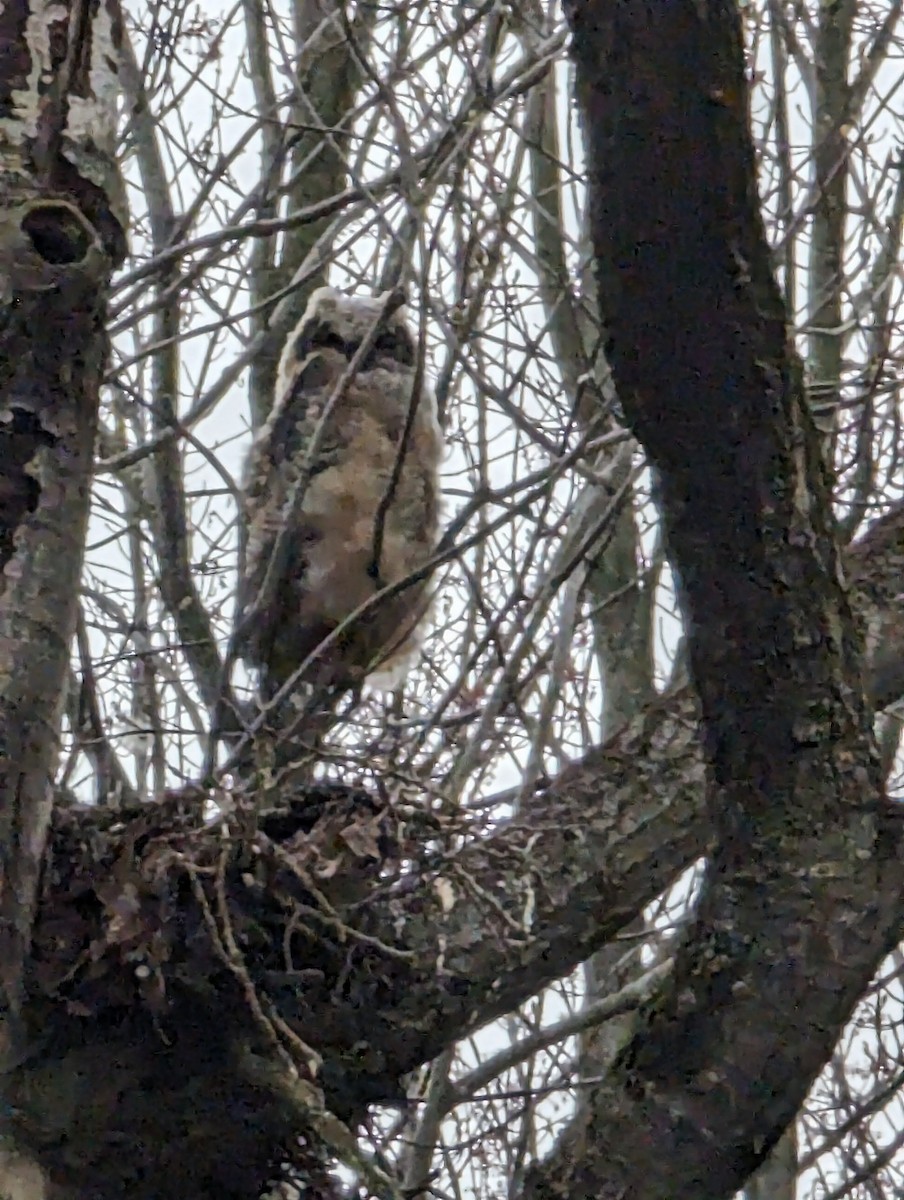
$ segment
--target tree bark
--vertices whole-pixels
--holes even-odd
[[[9,1064],[5,1119],[24,1154],[0,1162],[0,1189],[29,1185],[40,1162],[36,1196],[252,1198],[309,1133],[309,1076],[350,1124],[373,1102],[400,1098],[400,1076],[588,958],[696,857],[711,855],[705,893],[669,984],[563,1144],[526,1184],[528,1196],[723,1197],[739,1187],[781,1133],[901,921],[901,818],[882,799],[850,600],[841,583],[827,494],[759,223],[737,24],[715,0],[687,3],[571,2],[590,149],[595,251],[617,385],[633,427],[660,473],[665,528],[688,619],[691,662],[698,690],[663,699],[523,803],[520,817],[487,840],[340,788],[257,820],[220,795],[226,815],[215,828],[200,820],[207,794],[127,813],[59,814],[27,981],[31,1057]],[[103,355],[103,288],[121,249],[121,229],[100,174],[66,155],[67,90],[83,99],[96,79],[108,13],[6,5],[0,23],[10,106],[31,78],[64,80],[36,105],[8,179],[6,348],[3,561],[0,728],[6,740],[0,809],[5,826],[3,979],[8,1007],[17,1004],[42,851],[58,698],[64,681],[84,532],[88,475]],[[874,636],[874,680],[899,695],[901,513],[893,514],[847,557]],[[422,860],[389,882],[391,861],[411,862]],[[28,43],[42,19],[60,27]],[[31,72],[43,44],[56,56]]]
[[[83,558],[99,390],[107,354],[104,296],[110,274],[125,252],[121,192],[113,156],[115,97],[109,61],[117,36],[116,21],[107,6],[92,13],[77,0],[54,6],[11,0],[0,15],[0,441],[0,870],[0,977],[7,1020],[14,1022],[22,1003],[24,966],[34,914],[34,898],[51,808],[51,787]],[[5,1031],[4,1046],[14,1059],[19,1050],[14,1029]]]
[[[134,1173],[143,1171],[148,1197],[165,1182],[172,1196],[253,1196],[306,1118],[256,1065],[267,1053],[248,1051],[262,1036],[233,970],[212,950],[204,919],[185,880],[208,880],[211,909],[226,898],[238,949],[259,995],[324,1060],[318,1076],[328,1103],[352,1123],[374,1102],[400,1099],[402,1076],[475,1028],[515,1007],[603,945],[711,844],[697,701],[687,688],[643,714],[612,739],[523,802],[519,820],[445,859],[426,860],[388,889],[373,888],[380,860],[367,854],[368,843],[383,854],[396,843],[422,844],[438,830],[403,823],[363,793],[313,794],[282,815],[264,817],[255,851],[223,836],[235,825],[198,829],[198,799],[128,811],[61,811],[56,822],[31,980],[32,1016],[46,1047],[12,1081],[21,1142],[33,1148],[57,1183],[89,1179],[101,1199],[129,1192],[140,1200]],[[894,610],[904,542],[904,509],[888,514],[847,556],[849,571],[880,617]],[[904,832],[897,808],[882,809],[890,872],[901,862]],[[304,886],[307,879],[345,912],[338,925]],[[146,1146],[145,1157],[110,1153],[110,1145]],[[307,932],[289,943],[294,964],[283,956],[289,926]],[[244,1113],[253,1092],[257,1119],[250,1127]],[[155,1081],[152,1094],[134,1086],[136,1077]],[[82,1152],[65,1151],[76,1135]]]
[[[607,1080],[594,1092],[587,1121],[569,1134],[525,1188],[531,1200],[580,1195],[636,1200],[688,1194],[718,1200],[733,1194],[763,1159],[789,1122],[898,928],[896,886],[878,818],[881,785],[868,708],[863,704],[859,641],[834,542],[829,489],[762,227],[748,120],[742,33],[736,7],[717,0],[681,5],[624,0],[573,0],[567,6],[586,132],[595,264],[615,383],[631,425],[661,476],[659,501],[670,559],[681,593],[706,753],[713,775],[708,804],[715,840],[694,922],[678,955],[671,983],[643,1018]]]

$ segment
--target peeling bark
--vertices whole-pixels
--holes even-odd
[[[111,272],[124,253],[122,193],[112,154],[115,129],[115,77],[110,66],[117,28],[111,9],[74,0],[71,5],[9,0],[0,13],[0,570],[0,982],[9,1019],[19,1014],[37,883],[50,812],[58,728],[66,686],[84,546],[99,389],[107,352],[103,298]],[[5,1030],[4,1049],[15,1057],[15,1028]]]

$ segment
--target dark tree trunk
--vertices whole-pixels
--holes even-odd
[[[790,1122],[898,927],[895,874],[878,820],[881,786],[868,706],[863,702],[859,639],[835,544],[829,491],[760,217],[748,116],[741,27],[736,7],[721,0],[682,4],[642,0],[574,0],[568,5],[588,147],[590,198],[595,265],[614,381],[630,422],[657,469],[668,552],[681,592],[710,775],[709,810],[715,842],[694,924],[677,956],[671,983],[643,1017],[609,1078],[592,1096],[589,1115],[533,1177],[526,1193],[537,1200],[579,1195],[638,1200],[684,1195],[722,1200],[742,1185]]]

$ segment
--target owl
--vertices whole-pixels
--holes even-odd
[[[439,468],[443,445],[434,392],[416,379],[417,345],[404,309],[388,310],[385,297],[351,296],[328,286],[314,292],[303,316],[286,341],[278,368],[273,406],[250,451],[242,490],[247,534],[244,574],[239,586],[239,610],[243,615],[238,650],[247,663],[259,670],[262,697],[269,698],[313,655],[301,678],[317,687],[344,688],[356,686],[369,676],[372,682],[389,685],[414,654],[429,606],[428,584],[424,578],[384,597],[352,622],[343,624],[360,605],[425,566],[435,549],[439,517]],[[339,383],[366,338],[371,343],[353,379]]]

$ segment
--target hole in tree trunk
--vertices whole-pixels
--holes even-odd
[[[92,233],[89,227],[69,205],[42,205],[29,211],[22,221],[22,228],[36,251],[44,261],[53,265],[64,265],[81,261],[86,255],[93,241]]]

